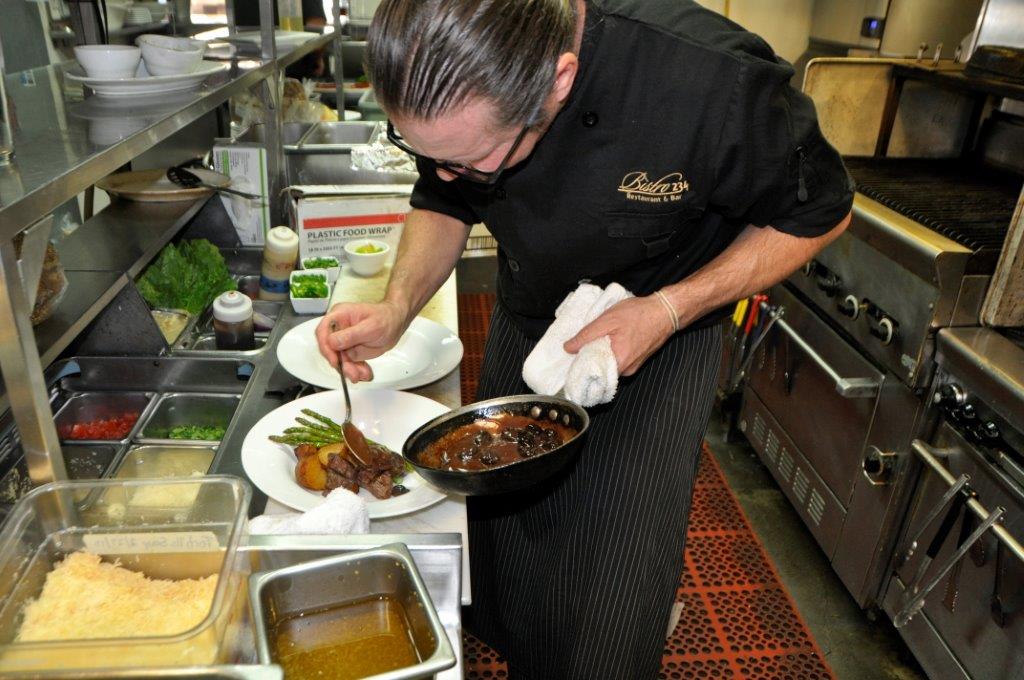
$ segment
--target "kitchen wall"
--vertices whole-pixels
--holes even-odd
[[[788,61],[794,62],[803,54],[808,45],[814,4],[814,0],[696,0],[700,5],[724,14],[728,4],[728,17],[740,25],[764,38],[778,54]]]

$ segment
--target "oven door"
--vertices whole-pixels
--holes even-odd
[[[861,606],[871,603],[880,595],[898,525],[891,511],[898,475],[921,410],[920,400],[904,385],[866,358],[783,285],[770,291],[770,304],[785,313],[770,327],[751,358],[740,420],[741,428],[824,550],[843,582]],[[865,460],[873,475],[865,475]]]
[[[938,577],[936,588],[924,595],[924,608],[901,627],[900,631],[931,678],[971,678],[989,680],[1018,680],[1024,676],[1024,561],[1011,545],[1015,540],[1018,553],[1024,537],[1024,495],[1020,486],[984,458],[985,454],[968,443],[947,423],[940,425],[932,444],[914,442],[915,455],[925,464],[912,500],[906,528],[895,555],[895,572],[884,598],[884,609],[900,624],[902,612],[907,609],[915,582],[919,593]],[[987,529],[960,560],[955,561],[946,575],[941,574],[960,546],[968,543],[971,533],[983,526],[981,517],[963,502],[950,511],[955,501],[936,511],[953,480],[961,475],[969,475],[968,487],[976,502],[988,512],[1000,507],[1006,509],[995,528]],[[918,545],[909,559],[905,557],[915,537]],[[935,551],[932,561],[923,567],[931,547]]]

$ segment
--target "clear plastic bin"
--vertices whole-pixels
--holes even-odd
[[[196,480],[105,480],[56,482],[39,487],[19,500],[0,533],[0,673],[82,669],[202,665],[231,662],[238,658],[244,624],[248,562],[237,550],[247,527],[246,517],[252,491],[246,482],[234,477],[211,476]],[[102,559],[154,579],[217,578],[210,608],[200,623],[179,634],[31,642],[17,641],[26,606],[41,595],[47,575],[69,554],[82,551],[100,555]],[[132,505],[131,498],[146,488],[198,485],[199,491],[190,507],[174,514]]]

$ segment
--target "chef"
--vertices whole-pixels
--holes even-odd
[[[520,375],[525,358],[551,322],[557,305],[582,281],[623,284],[636,295],[614,306],[567,343],[569,353],[596,338],[608,335],[622,376],[614,402],[591,410],[592,426],[583,450],[567,472],[523,493],[469,499],[472,595],[466,628],[507,657],[512,678],[601,680],[656,677],[679,576],[693,486],[720,360],[720,320],[733,302],[783,280],[841,233],[848,223],[853,189],[837,152],[822,138],[811,101],[789,85],[793,71],[763,40],[688,0],[384,0],[372,21],[367,48],[368,73],[389,120],[389,138],[416,158],[419,174],[386,297],[380,304],[345,304],[334,307],[317,331],[322,353],[356,381],[372,378],[366,362],[394,345],[416,314],[453,271],[473,223],[484,222],[499,243],[497,295],[477,398],[529,392]]]

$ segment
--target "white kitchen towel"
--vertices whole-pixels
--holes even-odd
[[[583,407],[588,407],[610,402],[614,397],[617,389],[618,367],[609,336],[603,336],[587,344],[578,352],[569,369],[564,388],[565,397]]]
[[[369,521],[366,503],[362,498],[343,488],[331,490],[323,502],[307,512],[299,514],[294,513],[261,515],[252,519],[249,526],[250,534],[314,534],[321,535],[364,534],[369,532]]]
[[[591,284],[582,284],[558,306],[555,320],[524,363],[523,377],[528,386],[539,394],[554,395],[564,390],[566,397],[582,406],[587,407],[611,401],[617,388],[618,369],[609,339],[605,337],[591,342],[574,355],[565,352],[563,344],[576,335],[581,329],[617,303],[633,295],[618,283],[613,283],[603,290]]]
[[[602,295],[603,291],[600,287],[590,284],[581,284],[578,288],[569,294],[558,307],[555,313],[555,319],[524,363],[523,378],[527,385],[538,394],[555,395],[563,388],[566,375],[574,357],[564,351],[563,345],[578,333],[580,329],[588,323],[587,318],[588,313]]]

